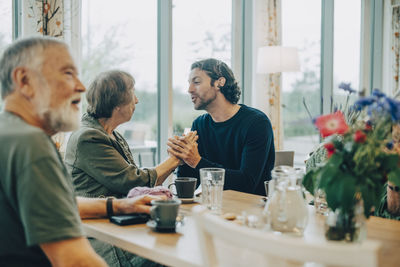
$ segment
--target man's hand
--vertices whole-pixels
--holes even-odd
[[[150,213],[151,203],[152,200],[157,200],[166,199],[166,196],[156,196],[145,195],[136,197],[132,198],[116,199],[113,202],[113,208],[115,213],[118,214],[141,213]]]
[[[167,145],[169,146],[168,151],[170,154],[184,161],[188,165],[194,169],[200,161],[201,157],[198,151],[198,144],[195,142],[199,139],[196,132],[189,132],[186,136],[180,137],[174,136],[173,138],[169,138]]]
[[[184,135],[180,137],[174,136],[181,140],[188,143],[193,143],[197,142],[198,138],[197,131],[191,131],[186,134],[182,134]]]
[[[180,136],[174,136],[173,139],[177,140],[181,140],[182,142],[189,143],[196,143],[198,139],[197,131],[191,131],[187,133],[179,137]],[[183,159],[179,158],[168,150],[170,156],[176,158],[180,161],[179,165],[183,165],[185,162],[184,163]]]

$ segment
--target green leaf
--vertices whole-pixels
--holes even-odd
[[[343,161],[343,157],[342,153],[336,153],[332,155],[328,161],[327,165],[330,165],[330,167],[335,167],[335,168],[340,166],[341,165]]]
[[[318,185],[319,188],[324,188],[334,180],[337,175],[337,173],[340,169],[340,164],[342,164],[343,158],[342,156],[338,154],[334,154],[325,165],[316,176],[316,181]]]
[[[400,186],[400,168],[395,168],[395,169],[391,171],[388,175],[388,180],[397,186]]]
[[[318,188],[325,188],[329,183],[330,185],[331,181],[335,179],[336,174],[338,170],[338,167],[333,166],[335,165],[330,165],[328,164],[317,174],[316,179],[317,184]]]
[[[319,171],[314,170],[310,170],[303,178],[303,179],[302,183],[306,190],[312,194],[313,195],[314,195],[316,179],[316,173]]]
[[[361,192],[364,205],[364,214],[366,218],[369,218],[370,214],[371,207],[375,205],[374,197],[370,192],[368,185],[365,184],[360,186],[360,190]]]
[[[338,196],[338,191],[340,190],[341,186],[340,187],[341,181],[340,183],[341,178],[340,176],[335,179],[334,179],[328,184],[324,187],[323,188],[326,194],[326,198],[328,206],[329,207],[334,211],[338,208],[340,207],[340,199]]]
[[[382,167],[383,165],[384,169],[389,170],[397,169],[398,168],[399,156],[398,154],[384,154],[382,157]]]
[[[338,190],[337,194],[341,204],[341,206],[344,211],[352,208],[354,204],[354,197],[356,188],[355,177],[348,173],[344,173],[341,175],[341,179],[339,179],[338,184]]]

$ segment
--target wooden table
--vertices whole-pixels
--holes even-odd
[[[194,222],[191,216],[191,209],[195,204],[182,204],[179,212],[185,215],[184,226],[177,227],[177,233],[158,233],[154,232],[144,224],[128,226],[119,226],[112,224],[106,219],[99,219],[83,220],[83,228],[87,235],[122,248],[135,254],[166,265],[173,266],[203,266],[198,242],[198,238]],[[367,222],[368,232],[368,238],[379,240],[382,244],[382,249],[379,256],[379,265],[384,267],[391,266],[400,266],[400,221],[389,220],[375,217],[371,217]],[[263,209],[260,201],[261,197],[256,195],[247,194],[229,190],[223,192],[223,213],[228,212],[233,212],[239,215],[244,211],[248,214],[260,215]],[[323,226],[325,217],[316,215],[312,206],[309,209],[310,215],[308,224],[303,238],[313,240],[324,240]]]

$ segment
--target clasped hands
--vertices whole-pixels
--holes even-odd
[[[198,151],[198,146],[197,142],[198,138],[197,131],[192,131],[182,136],[176,136],[169,138],[167,143],[168,147],[168,153],[176,157],[194,169],[200,161],[201,157]]]

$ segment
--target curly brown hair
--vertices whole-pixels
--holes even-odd
[[[238,103],[241,93],[240,87],[239,87],[237,82],[231,69],[227,65],[227,64],[219,60],[211,58],[206,59],[194,62],[191,66],[191,70],[197,68],[205,72],[211,79],[211,86],[214,86],[215,81],[222,77],[226,79],[225,85],[219,88],[221,92],[227,100],[233,104]]]

